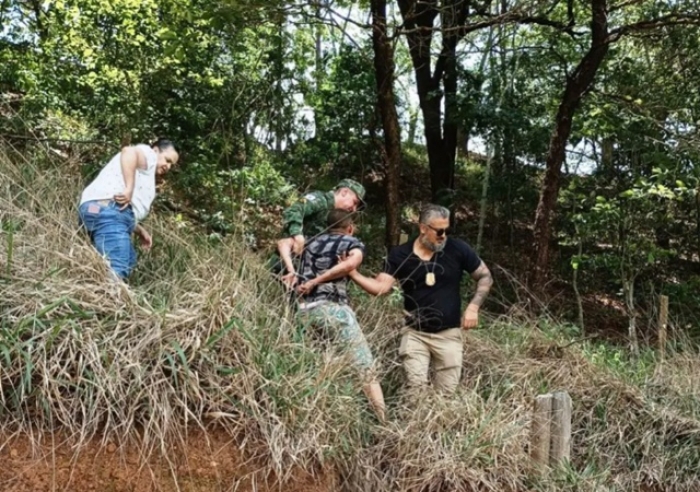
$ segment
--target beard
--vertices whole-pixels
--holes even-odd
[[[444,241],[440,243],[433,243],[429,241],[426,237],[422,236],[419,239],[422,245],[431,251],[435,253],[440,252],[444,249],[445,245],[445,241]]]

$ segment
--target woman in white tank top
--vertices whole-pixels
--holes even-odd
[[[98,175],[83,191],[80,202],[79,215],[81,223],[85,228],[98,252],[107,259],[113,272],[121,279],[126,279],[136,264],[136,253],[131,242],[132,233],[139,237],[142,247],[147,250],[153,245],[151,235],[139,224],[149,213],[152,202],[156,195],[156,179],[168,172],[177,163],[179,156],[175,146],[168,140],[160,139],[151,146],[143,144],[125,147],[108,162]]]

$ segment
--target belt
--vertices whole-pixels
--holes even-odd
[[[319,301],[314,301],[306,303],[302,302],[298,303],[298,309],[301,310],[307,310],[316,307],[320,305],[326,304],[330,302],[329,300],[317,300]]]
[[[112,202],[113,204],[113,200],[105,199],[103,200],[95,200],[95,202],[103,206],[109,206]]]

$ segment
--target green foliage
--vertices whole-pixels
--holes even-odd
[[[371,48],[366,44],[360,49],[342,44],[336,55],[324,57],[322,75],[318,75],[315,85],[307,85],[304,92],[305,99],[313,110],[315,133],[313,137],[294,144],[290,165],[298,168],[307,167],[313,170],[320,168],[336,179],[376,169],[380,161],[376,152],[381,125],[376,108],[376,85],[373,68]],[[307,118],[302,124],[307,125],[311,123]]]
[[[334,4],[343,14],[297,2],[241,0],[210,3],[199,0],[57,0],[35,3],[7,0],[0,7],[0,133],[11,136],[100,141],[104,144],[47,141],[35,146],[67,156],[64,173],[90,179],[122,142],[143,142],[161,134],[173,138],[182,150],[181,163],[162,188],[161,197],[191,212],[181,214],[180,226],[195,216],[218,231],[235,232],[249,245],[260,246],[279,233],[279,212],[300,190],[331,188],[337,179],[352,176],[373,184],[361,234],[374,253],[367,262],[379,267],[383,241],[382,132],[378,113],[370,29],[362,27],[370,2]],[[583,292],[617,293],[624,278],[636,277],[638,285],[658,285],[687,300],[693,282],[685,283],[699,251],[697,190],[700,184],[697,126],[700,113],[700,93],[690,81],[700,79],[700,36],[683,25],[664,26],[662,36],[631,36],[616,40],[573,121],[563,182],[562,211],[555,225],[563,247],[562,264],[552,266],[567,276],[576,268]],[[549,25],[508,23],[470,32],[457,43],[457,91],[445,98],[459,127],[458,145],[482,154],[486,142],[492,155],[486,222],[494,261],[518,273],[531,251],[528,229],[542,185],[539,176],[564,86],[590,42],[587,5],[562,3],[550,6],[532,5],[535,13],[567,26],[573,20],[572,34]],[[457,157],[456,189],[451,199],[457,205],[459,234],[475,223],[472,214],[480,197],[486,161],[473,154]],[[397,105],[404,138],[412,115],[418,113],[411,53],[400,28],[389,25],[394,34]],[[414,205],[429,198],[427,151],[422,142],[403,145],[401,205]],[[678,10],[695,8],[688,4],[654,4],[646,1],[610,11],[610,29]],[[167,255],[177,266],[188,260],[169,250]],[[474,11],[468,22],[494,17],[495,9],[485,17]],[[692,320],[691,302],[677,303]],[[154,254],[153,267],[163,268],[166,261]],[[16,190],[17,200],[27,200],[26,191]],[[21,149],[25,140],[9,140]],[[420,135],[420,121],[411,129]]]
[[[656,366],[656,355],[653,349],[649,348],[634,357],[630,356],[628,348],[616,347],[606,343],[587,343],[582,347],[582,351],[585,355],[592,363],[600,366],[629,382],[636,385],[644,385],[646,381],[652,377]]]
[[[314,109],[317,131],[317,138],[328,143],[336,142],[348,145],[348,140],[360,140],[371,132],[377,132],[379,127],[375,108],[376,102],[376,85],[373,68],[371,47],[365,46],[361,49],[352,46],[344,45],[336,56],[327,62],[328,73],[324,75],[317,90],[309,94],[308,100]]]
[[[250,167],[244,167],[239,169],[218,171],[217,176],[225,182],[229,182],[234,188],[239,190],[240,195],[245,197],[246,203],[253,205],[289,205],[296,196],[295,189],[269,161],[262,161]]]
[[[571,214],[573,229],[568,235],[562,235],[562,245],[572,245],[581,242],[587,246],[585,255],[574,255],[571,260],[571,267],[578,270],[583,265],[618,273],[618,280],[635,279],[644,271],[677,256],[678,251],[659,245],[656,235],[658,226],[672,220],[678,204],[694,195],[680,180],[667,185],[670,177],[659,168],[656,172],[650,179],[641,178],[631,187],[617,193],[610,189],[603,192],[586,191],[586,179],[573,178],[567,189],[562,192],[560,201]]]

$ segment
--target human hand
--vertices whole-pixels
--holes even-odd
[[[139,226],[134,231],[139,237],[141,247],[146,251],[150,251],[152,247],[153,242],[152,237],[144,228]]]
[[[119,210],[123,210],[131,204],[133,193],[133,189],[129,189],[127,188],[121,193],[114,195],[114,201],[121,206]]]
[[[302,254],[305,243],[305,239],[303,235],[297,235],[292,238],[294,242],[292,249],[293,253],[297,255],[301,255]]]
[[[304,295],[308,294],[316,287],[317,283],[314,278],[302,284],[297,287],[297,291],[300,295]]]
[[[287,289],[291,290],[294,288],[297,283],[297,276],[295,272],[284,274],[281,278],[282,283],[286,286]]]
[[[462,329],[467,330],[477,327],[478,323],[478,317],[479,307],[474,305],[470,304],[465,311],[462,320]]]

